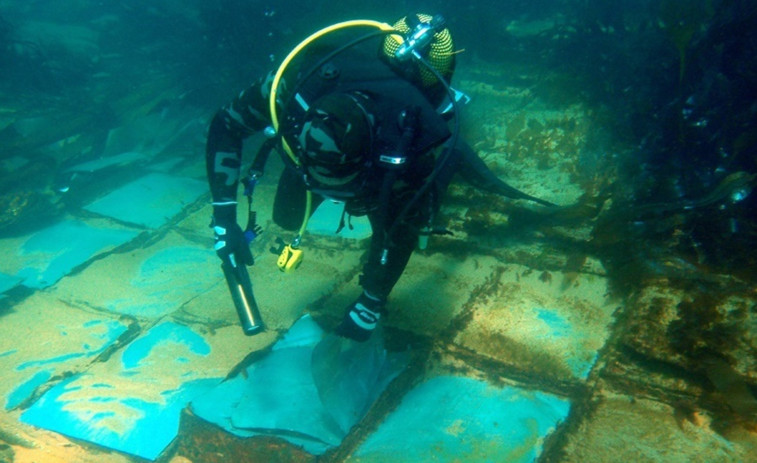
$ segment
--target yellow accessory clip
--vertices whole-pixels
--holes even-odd
[[[283,249],[277,261],[277,265],[280,270],[285,273],[290,273],[299,267],[303,257],[303,250],[296,248],[291,244],[287,244]]]

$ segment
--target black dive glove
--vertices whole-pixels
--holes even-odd
[[[253,259],[248,242],[243,231],[236,221],[236,203],[225,205],[218,205],[214,206],[214,213],[213,220],[211,225],[213,229],[215,238],[215,243],[214,248],[217,254],[222,261],[228,261],[230,255],[234,255],[235,263],[249,265],[253,265]]]
[[[341,324],[337,327],[336,332],[338,335],[361,342],[367,341],[378,324],[381,314],[384,310],[384,301],[369,294],[364,291],[357,300],[348,306]]]

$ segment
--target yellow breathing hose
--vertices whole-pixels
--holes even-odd
[[[269,98],[269,107],[273,129],[278,133],[279,127],[279,123],[276,105],[278,93],[278,88],[282,77],[288,66],[295,56],[306,47],[319,38],[331,32],[349,27],[375,27],[383,31],[391,32],[395,29],[388,24],[372,20],[351,20],[334,24],[318,31],[310,35],[293,49],[284,59],[278,69],[274,77]],[[297,236],[297,240],[304,234],[312,208],[312,195],[309,190],[306,195],[306,209],[304,219]],[[296,166],[300,165],[299,161],[285,139],[281,137],[282,148]]]
[[[361,26],[370,27],[375,27],[383,31],[391,32],[395,29],[388,24],[372,20],[351,20],[334,24],[318,31],[312,34],[295,47],[284,59],[278,69],[273,79],[271,91],[269,98],[269,108],[273,127],[277,132],[279,128],[279,123],[276,105],[279,84],[284,73],[291,61],[303,49],[319,38],[331,32],[349,27],[357,27]],[[282,140],[286,151],[296,165],[300,165],[284,139]]]

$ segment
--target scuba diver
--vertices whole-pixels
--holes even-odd
[[[459,125],[458,108],[467,97],[449,86],[455,66],[455,52],[452,38],[441,17],[410,13],[391,26],[376,21],[351,21],[340,23],[313,34],[290,53],[276,72],[259,80],[216,113],[210,125],[206,148],[207,173],[212,197],[215,250],[223,262],[233,254],[247,266],[253,263],[245,233],[237,223],[236,211],[243,139],[261,130],[269,138],[253,160],[248,181],[261,177],[268,153],[274,148],[281,154],[287,167],[280,176],[274,203],[273,220],[287,231],[301,229],[294,242],[285,248],[278,266],[289,269],[287,261],[295,253],[309,216],[321,201],[329,199],[344,203],[341,228],[346,216],[367,216],[373,232],[360,281],[362,292],[347,308],[336,334],[358,341],[367,341],[385,310],[387,298],[403,272],[414,249],[432,233],[440,233],[431,226],[444,193],[455,172],[480,189],[509,197],[534,201],[547,206],[552,204],[521,192],[498,179],[468,145],[458,139]]]

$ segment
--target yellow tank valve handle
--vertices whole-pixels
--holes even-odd
[[[290,273],[297,269],[301,263],[303,258],[303,251],[295,247],[291,244],[287,244],[282,250],[277,261],[277,265],[280,271],[286,273]]]

